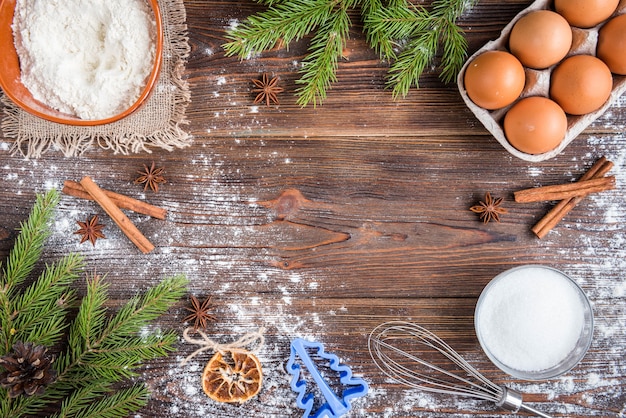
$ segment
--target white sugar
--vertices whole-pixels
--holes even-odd
[[[533,267],[513,271],[493,284],[483,298],[477,319],[481,334],[482,342],[499,361],[511,368],[523,371],[536,371],[548,369],[558,364],[575,348],[584,326],[584,307],[576,287],[565,277],[555,271],[538,267]]]

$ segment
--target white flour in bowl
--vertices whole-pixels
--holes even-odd
[[[13,24],[14,41],[20,62],[21,81],[36,99],[58,110],[87,120],[102,119],[116,115],[131,106],[139,97],[154,64],[156,31],[153,13],[144,0],[17,0]]]

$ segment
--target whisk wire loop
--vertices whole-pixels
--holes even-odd
[[[467,395],[494,402],[499,399],[498,393],[486,393],[482,391],[482,387],[474,382],[456,375],[435,365],[430,364],[408,352],[403,351],[392,345],[387,343],[387,339],[381,339],[379,340],[369,340],[375,342],[370,347],[381,361],[379,364],[375,358],[374,360],[377,365],[386,375],[407,385],[418,389],[440,393],[457,394],[460,392]],[[416,370],[407,367],[394,360],[380,348],[386,348],[422,366],[431,368],[436,371],[457,380],[470,386],[469,388],[460,384],[450,382],[430,375],[426,375]]]
[[[544,418],[552,418],[522,403],[522,394],[503,386],[497,385],[486,378],[468,363],[444,341],[433,333],[418,325],[403,321],[392,321],[381,324],[372,330],[368,340],[368,349],[375,364],[385,375],[400,383],[416,389],[437,393],[470,397],[477,399],[490,401],[503,408],[515,412],[522,410]],[[466,377],[419,357],[417,353],[422,353],[424,346],[466,374]]]

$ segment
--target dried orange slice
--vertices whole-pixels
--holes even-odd
[[[257,357],[253,353],[238,351],[228,351],[223,354],[218,352],[212,357],[205,367],[202,378],[203,391],[212,399],[221,402],[226,402],[231,403],[235,402],[242,403],[253,397],[260,391],[262,379],[262,370],[261,365]]]

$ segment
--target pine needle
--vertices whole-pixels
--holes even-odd
[[[6,354],[17,339],[48,347],[65,345],[65,349],[52,365],[58,373],[56,381],[47,387],[41,396],[9,398],[5,388],[0,388],[0,417],[16,418],[41,415],[42,411],[60,407],[57,417],[78,417],[111,418],[124,417],[147,404],[148,392],[142,383],[125,389],[122,380],[137,376],[137,370],[145,361],[164,356],[173,350],[178,339],[175,333],[146,330],[150,323],[164,313],[186,293],[186,278],[181,275],[164,279],[141,295],[134,296],[116,313],[109,314],[106,308],[108,297],[108,286],[99,276],[87,280],[87,292],[78,305],[78,311],[73,321],[68,322],[67,309],[75,307],[76,294],[72,286],[83,267],[83,257],[72,253],[50,265],[29,285],[23,285],[41,256],[45,240],[50,234],[50,223],[54,207],[59,202],[59,193],[53,190],[42,196],[38,196],[29,217],[23,224],[0,278],[0,355]]]
[[[167,278],[148,290],[143,296],[132,297],[115,315],[107,318],[104,304],[107,299],[107,285],[98,277],[88,281],[87,291],[69,334],[70,350],[58,359],[60,376],[66,377],[69,382],[78,382],[86,376],[96,379],[105,379],[111,382],[135,376],[134,370],[145,361],[166,355],[171,351],[177,337],[172,333],[142,336],[137,334],[152,321],[164,313],[184,295],[187,282],[183,275],[179,275],[171,278]]]
[[[64,319],[68,304],[72,302],[74,292],[69,288],[83,268],[83,259],[79,255],[71,254],[63,258],[58,262],[47,266],[37,281],[18,294],[24,281],[32,271],[42,252],[45,240],[50,234],[50,224],[55,208],[59,201],[59,193],[54,189],[45,194],[36,196],[36,200],[26,221],[21,223],[20,232],[12,249],[1,275],[0,306],[0,355],[7,353],[11,348],[14,341],[30,341],[37,344],[48,345],[56,344],[62,336],[64,325]]]
[[[225,38],[231,41],[223,45],[227,56],[236,55],[243,59],[255,53],[274,48],[280,40],[287,49],[290,42],[301,39],[330,18],[334,9],[333,2],[326,0],[290,0],[276,4],[266,11],[251,16],[244,22],[230,31]]]
[[[447,24],[445,28],[442,31],[442,40],[444,48],[441,66],[442,70],[441,75],[441,79],[447,83],[454,81],[462,67],[466,58],[467,42],[462,31],[458,26]]]
[[[401,96],[405,96],[413,85],[419,86],[419,79],[434,58],[438,41],[438,34],[434,31],[423,32],[421,36],[411,41],[403,52],[398,57],[389,70],[390,74],[388,84],[393,87],[393,92],[394,98]]]
[[[81,387],[73,392],[62,401],[60,414],[55,414],[49,418],[63,418],[79,416],[79,412],[88,408],[92,404],[111,390],[104,384],[98,381],[93,381],[89,386]]]
[[[43,195],[37,195],[35,203],[27,220],[20,224],[20,232],[12,250],[10,251],[7,263],[0,277],[0,285],[5,288],[9,289],[8,295],[11,296],[11,292],[24,281],[31,272],[35,263],[39,260],[43,247],[44,242],[50,234],[49,224],[53,215],[53,211],[60,199],[59,193],[54,189]]]
[[[130,413],[144,407],[147,403],[149,397],[149,393],[144,385],[140,384],[129,388],[118,391],[109,396],[103,397],[96,402],[92,403],[89,407],[78,415],[82,418],[124,418]]]
[[[64,257],[57,263],[47,266],[39,279],[26,288],[20,296],[15,298],[13,310],[19,313],[13,324],[13,328],[16,330],[14,340],[23,341],[29,341],[39,345],[51,346],[57,344],[63,335],[66,326],[65,318],[67,311],[75,301],[75,291],[70,287],[77,278],[84,265],[83,259],[80,255],[72,253]]]
[[[326,97],[326,92],[330,87],[331,83],[336,81],[336,74],[339,58],[341,57],[350,26],[350,19],[345,9],[338,9],[327,23],[321,27],[312,41],[309,49],[310,53],[303,63],[301,72],[302,76],[296,83],[305,85],[297,90],[298,99],[297,103],[303,107],[312,102],[314,106],[319,102],[323,102]]]
[[[130,299],[126,304],[110,321],[100,338],[102,342],[106,338],[125,337],[138,332],[151,321],[157,318],[164,313],[185,294],[185,287],[187,282],[184,276],[180,275],[163,280],[154,287],[149,289],[143,296],[136,296]]]
[[[127,417],[130,413],[139,409],[146,405],[149,397],[149,393],[144,385],[139,384],[127,389],[123,389],[112,394],[109,389],[100,386],[83,388],[75,392],[63,402],[62,409],[62,413],[55,415],[50,418],[67,418],[71,417],[92,418],[120,418]]]
[[[429,10],[408,0],[256,0],[261,4],[268,6],[268,10],[250,16],[240,25],[230,30],[226,37],[230,41],[223,45],[227,56],[237,55],[242,59],[248,59],[254,55],[274,48],[278,45],[288,48],[290,42],[301,39],[315,31],[309,45],[308,52],[302,63],[301,77],[295,82],[302,86],[296,90],[297,103],[302,106],[321,103],[326,99],[327,92],[337,80],[338,63],[352,24],[347,17],[350,9],[359,7],[367,43],[379,53],[381,59],[391,61],[388,77],[388,86],[393,88],[393,98],[404,97],[413,86],[419,88],[419,80],[423,73],[433,66],[435,58],[441,51],[440,78],[446,83],[454,80],[466,57],[467,43],[457,21],[478,0],[435,0]]]

